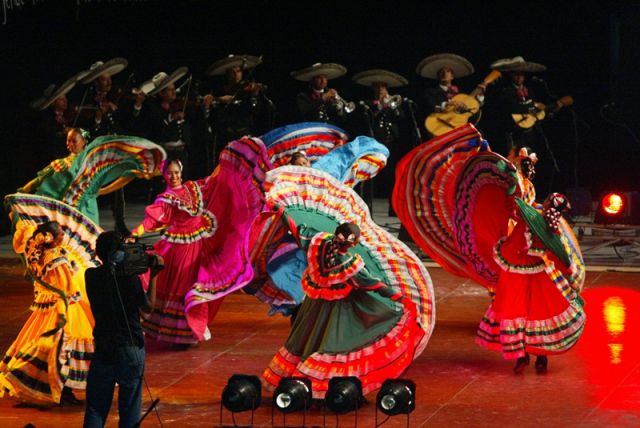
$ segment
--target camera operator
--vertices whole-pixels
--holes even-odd
[[[112,401],[115,384],[119,385],[118,403],[119,415],[119,427],[133,427],[138,425],[141,415],[142,387],[145,354],[143,333],[140,321],[140,311],[147,313],[151,312],[156,299],[156,276],[164,266],[162,258],[158,255],[149,255],[150,284],[146,294],[137,275],[125,275],[119,267],[123,262],[121,255],[124,245],[119,234],[114,231],[100,233],[96,245],[96,252],[102,263],[100,267],[88,269],[85,274],[86,289],[95,320],[94,336],[96,348],[87,379],[86,407],[84,419],[84,427],[101,427],[105,425]]]

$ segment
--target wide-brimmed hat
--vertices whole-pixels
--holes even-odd
[[[30,106],[36,110],[43,110],[50,106],[57,98],[68,93],[76,84],[79,78],[83,77],[83,71],[70,78],[61,85],[51,84],[44,90],[43,95],[31,102]]]
[[[512,58],[504,58],[494,61],[490,66],[490,68],[505,72],[540,72],[545,71],[547,67],[544,65],[537,63],[526,61],[521,56],[517,56]]]
[[[472,74],[474,71],[474,67],[468,60],[461,56],[449,53],[441,53],[426,57],[419,63],[416,69],[417,74],[423,77],[431,79],[439,79],[438,72],[443,68],[447,68],[451,69],[457,78],[466,76]]]
[[[320,75],[325,75],[328,80],[340,77],[347,73],[346,67],[335,63],[316,63],[309,67],[291,72],[290,74],[294,79],[307,82],[314,77]]]
[[[208,68],[206,72],[208,75],[212,76],[225,74],[227,69],[238,66],[245,67],[251,69],[262,63],[262,57],[247,55],[238,55],[230,54],[230,55],[211,64]]]
[[[408,84],[408,80],[399,74],[389,71],[381,69],[370,69],[358,73],[353,76],[352,79],[355,83],[367,86],[371,85],[375,82],[381,82],[385,84],[390,88],[404,86]]]
[[[188,73],[188,67],[184,66],[177,69],[176,71],[169,75],[164,72],[160,72],[156,74],[153,78],[143,83],[140,88],[142,91],[149,95],[155,95],[164,89],[171,84],[174,83]]]
[[[83,72],[84,74],[79,80],[81,84],[86,84],[90,83],[103,74],[109,74],[107,75],[112,76],[127,68],[128,62],[125,58],[114,58],[106,62],[98,61],[91,65],[87,71]]]

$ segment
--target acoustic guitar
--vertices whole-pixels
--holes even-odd
[[[546,112],[545,112],[548,108],[548,106],[540,105],[542,108],[533,113],[516,114],[512,114],[512,117],[517,126],[526,129],[533,127],[538,121],[543,120],[546,116]],[[554,113],[560,110],[561,108],[569,106],[573,104],[573,98],[570,96],[564,96],[558,100],[558,104],[553,104],[554,108],[553,111]]]
[[[437,136],[441,135],[451,130],[466,124],[474,117],[474,124],[479,121],[481,116],[480,105],[476,97],[481,94],[482,89],[477,87],[469,94],[458,94],[453,97],[443,111],[431,113],[425,120],[425,127],[432,135]],[[490,84],[502,76],[498,70],[492,70],[485,78],[482,82],[485,86]]]

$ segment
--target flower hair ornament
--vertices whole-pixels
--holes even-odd
[[[89,131],[82,128],[76,128],[76,130],[82,137],[85,141],[89,141],[90,137],[90,135]]]
[[[545,206],[544,217],[546,222],[553,231],[557,231],[558,229],[560,219],[562,216],[562,212],[566,209],[570,209],[571,207],[570,203],[565,195],[558,193],[551,193],[547,198],[544,205]]]

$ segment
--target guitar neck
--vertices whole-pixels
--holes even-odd
[[[500,77],[501,77],[501,73],[496,70],[493,70],[493,71],[486,76],[486,77],[481,83],[485,85],[485,87],[492,83],[493,82]],[[476,86],[470,93],[469,95],[474,98],[475,98],[483,93],[484,91],[480,86]]]
[[[483,93],[483,91],[480,87],[476,87],[471,91],[469,95],[474,98],[475,98]]]

